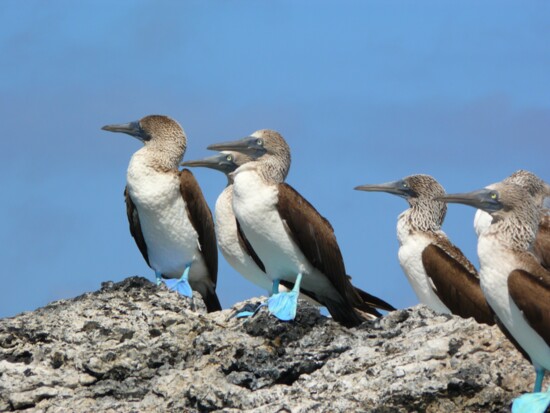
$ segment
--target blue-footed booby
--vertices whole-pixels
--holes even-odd
[[[375,308],[393,310],[392,306],[377,298],[367,294],[363,295],[353,287],[346,273],[343,259],[330,223],[317,212],[314,207],[289,185],[283,182],[290,167],[291,156],[289,147],[280,134],[271,130],[260,130],[241,140],[211,145],[207,149],[222,151],[236,151],[250,156],[252,160],[242,165],[233,172],[233,211],[243,233],[264,265],[268,276],[273,283],[275,293],[268,301],[268,307],[273,314],[283,320],[292,320],[296,315],[297,295],[300,290],[326,307],[336,321],[349,326],[356,326],[367,318],[381,315]],[[277,293],[279,282],[294,283],[291,293]]]
[[[398,256],[400,264],[419,300],[437,312],[455,314],[465,318],[472,317],[481,323],[494,324],[494,318],[479,286],[479,277],[474,267],[458,248],[453,245],[441,228],[447,210],[446,203],[432,199],[445,194],[443,187],[432,176],[419,174],[409,176],[397,181],[374,185],[360,185],[355,190],[384,192],[400,196],[406,200],[410,208],[398,216],[397,233],[399,244]]]
[[[184,131],[176,121],[166,116],[151,115],[134,122],[103,126],[103,130],[128,134],[142,141],[144,146],[131,157],[127,173],[127,185],[124,193],[131,234],[148,265],[155,271],[158,284],[162,278],[168,286],[187,296],[192,296],[191,288],[201,294],[209,312],[222,310],[216,293],[217,271],[218,266],[216,240],[212,216],[198,184],[189,170],[178,171],[179,164],[185,152],[187,141]]]
[[[248,155],[237,152],[226,151],[213,156],[198,160],[185,161],[180,165],[188,167],[205,167],[217,170],[224,173],[228,180],[227,185],[217,199],[214,213],[216,234],[220,251],[230,265],[248,280],[267,291],[271,291],[272,282],[266,274],[264,265],[250,245],[239,227],[233,211],[232,203],[233,193],[233,179],[231,175],[239,166],[251,160]]]
[[[535,393],[524,395],[514,401],[512,412],[544,412],[550,403],[550,391],[540,394],[545,370],[550,370],[550,272],[540,265],[532,250],[541,216],[541,199],[533,197],[526,188],[515,184],[501,182],[484,189],[464,194],[451,194],[437,198],[446,202],[466,204],[488,212],[493,218],[488,228],[480,234],[478,241],[478,254],[480,261],[480,279],[481,287],[489,305],[507,331],[528,355],[536,370]]]
[[[540,262],[546,269],[550,269],[550,185],[545,182],[534,174],[525,170],[518,170],[501,182],[516,184],[525,188],[530,194],[536,198],[542,197],[543,211],[539,225],[536,238],[533,247],[533,252]],[[479,208],[476,212],[474,220],[474,227],[478,237],[489,226],[493,219],[491,215]],[[492,184],[485,188],[492,189]]]

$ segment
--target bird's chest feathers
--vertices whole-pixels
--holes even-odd
[[[226,251],[229,249],[233,249],[238,250],[239,248],[237,233],[237,228],[236,221],[232,206],[232,187],[227,187],[218,198],[216,202],[215,213],[216,227],[215,225],[216,234],[219,246],[222,251]]]
[[[422,254],[424,250],[433,240],[424,234],[418,231],[413,231],[409,228],[401,228],[402,224],[399,220],[398,227],[398,235],[400,247],[398,253],[399,262],[416,291],[422,285],[421,289],[431,290],[431,286],[426,283],[428,282],[422,259]]]
[[[410,210],[407,210],[398,217],[397,230],[397,236],[400,246],[398,255],[401,265],[410,269],[417,270],[424,273],[421,256],[423,251],[430,243],[432,239],[420,231],[413,229],[410,223],[409,216]]]
[[[257,173],[253,171],[244,171],[236,175],[233,187],[233,205],[235,214],[243,226],[254,228],[255,232],[264,232],[264,228],[272,228],[277,222],[281,224],[281,220],[277,210],[277,185],[267,185]]]
[[[480,285],[489,303],[497,313],[509,311],[508,276],[515,269],[520,267],[516,261],[515,255],[511,253],[502,246],[495,237],[482,235],[479,239],[478,244],[478,254],[480,262]]]
[[[235,178],[233,189],[233,206],[234,212],[247,238],[264,264],[269,275],[279,277],[285,274],[295,274],[299,272],[307,271],[309,267],[304,266],[305,258],[290,236],[277,208],[278,194],[277,185],[267,185],[254,170],[239,172]]]
[[[143,164],[134,155],[128,169],[127,178],[127,185],[129,194],[137,209],[142,230],[147,246],[151,265],[157,270],[167,274],[183,271],[182,265],[193,260],[198,250],[198,235],[191,223],[187,212],[185,203],[181,195],[178,177],[176,173],[168,173],[160,172]]]
[[[148,166],[139,156],[139,152],[132,157],[127,172],[127,184],[130,195],[135,203],[142,209],[155,209],[173,205],[178,202],[178,198],[181,198],[178,176],[176,172],[160,172],[152,167]]]
[[[426,272],[422,259],[422,254],[426,247],[434,241],[431,237],[420,231],[414,229],[410,226],[406,212],[401,214],[398,220],[397,230],[400,247],[398,254],[399,261],[402,268],[417,296],[421,302],[440,312],[448,313],[449,311],[435,294],[433,282],[429,278]]]

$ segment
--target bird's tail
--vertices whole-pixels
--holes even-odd
[[[208,313],[222,310],[222,308],[216,293],[215,290],[209,291],[211,290],[207,290],[207,292],[203,297],[207,310]]]
[[[354,287],[356,291],[361,298],[364,305],[357,308],[363,311],[363,307],[368,307],[372,308],[372,307],[383,310],[390,311],[394,311],[396,310],[392,305],[381,299],[362,290],[356,287]]]

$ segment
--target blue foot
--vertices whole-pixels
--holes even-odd
[[[513,401],[512,408],[512,413],[544,413],[550,404],[550,393],[536,392],[538,393],[528,393],[521,396],[517,398]]]
[[[160,286],[162,282],[162,274],[159,272],[155,272],[156,282],[157,286]]]
[[[275,293],[272,296],[268,298],[267,303],[268,308],[271,313],[280,320],[284,321],[288,321],[292,320],[296,317],[297,305],[302,274],[298,274],[294,287],[291,292]],[[277,291],[278,289],[278,282],[277,284]]]
[[[180,294],[187,297],[192,297],[192,290],[188,280],[189,271],[191,266],[189,264],[185,269],[185,270],[182,276],[178,279],[165,279],[164,281],[168,288],[176,291]]]
[[[234,312],[230,317],[231,318],[238,318],[236,319],[251,317],[255,315],[261,307],[265,306],[265,303],[262,303],[258,302],[253,304],[251,303],[247,304],[242,308],[241,309]]]

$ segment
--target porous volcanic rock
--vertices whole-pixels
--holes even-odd
[[[317,308],[301,301],[296,320],[288,323],[277,321],[263,309],[254,317],[243,321],[230,317],[233,309],[207,315],[200,296],[188,299],[139,277],[131,277],[119,283],[105,282],[99,291],[85,294],[74,299],[57,301],[35,311],[0,320],[0,411],[52,412],[168,412],[172,411],[277,412],[508,412],[512,398],[533,388],[534,370],[495,327],[480,325],[470,319],[435,314],[424,306],[395,311],[373,322],[366,322],[357,328],[348,329],[321,315]]]

